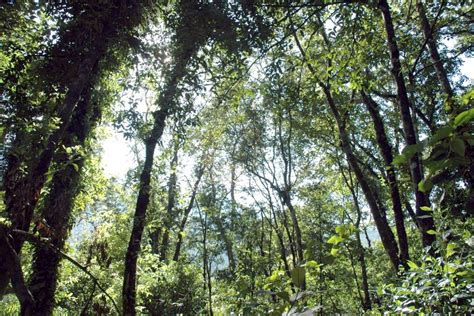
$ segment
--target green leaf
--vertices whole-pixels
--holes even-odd
[[[458,114],[454,120],[454,126],[457,127],[466,123],[474,119],[474,108],[461,112],[459,115]]]
[[[350,224],[343,224],[336,226],[335,230],[337,234],[341,236],[341,237],[350,235],[351,233],[355,231],[355,228],[353,224],[349,223]]]
[[[422,192],[427,192],[431,190],[433,186],[433,184],[431,180],[429,179],[425,179],[427,180],[423,180],[418,183],[418,190]]]
[[[457,137],[453,138],[450,144],[451,151],[462,157],[464,157],[465,153],[465,145],[463,140]]]
[[[311,261],[307,261],[305,265],[306,266],[312,268],[319,268],[320,265],[314,260],[309,260]]]
[[[431,230],[426,231],[427,234],[431,235],[435,235],[438,233],[436,231],[431,229]]]
[[[419,208],[423,211],[427,212],[431,212],[433,210],[428,206],[422,206]]]
[[[406,156],[408,160],[412,157],[418,152],[420,152],[423,150],[423,146],[422,142],[417,144],[408,145],[402,150],[402,154]]]
[[[446,126],[437,130],[433,136],[431,140],[431,143],[435,143],[447,137],[452,133],[454,132],[454,129],[450,126]]]
[[[403,154],[399,154],[401,155],[398,155],[393,159],[392,164],[395,165],[401,165],[407,162],[408,160],[408,158]]]
[[[468,146],[474,146],[474,136],[472,135],[470,135],[466,133],[463,136],[464,140],[470,145]]]
[[[411,270],[412,269],[417,269],[419,268],[417,264],[415,262],[408,260],[407,263]]]
[[[296,267],[292,270],[291,275],[293,284],[297,287],[300,287],[304,284],[305,280],[305,268],[303,267]]]
[[[454,254],[455,253],[456,253],[455,249],[457,248],[457,245],[452,243],[448,243],[446,250],[446,257],[448,258]]]
[[[341,237],[337,235],[335,235],[330,238],[329,239],[327,242],[328,243],[337,245],[339,243],[345,240]]]
[[[284,291],[279,291],[281,292],[276,293],[277,296],[288,302],[290,302],[290,296],[288,292]]]
[[[330,254],[331,252],[331,255],[335,257],[336,256],[337,256],[339,249],[337,248],[332,248]]]

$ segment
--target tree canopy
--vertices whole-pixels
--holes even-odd
[[[473,6],[468,0],[316,0],[312,1],[194,0],[78,0],[50,1],[0,1],[0,198],[0,312],[7,314],[36,315],[232,315],[297,315],[406,313],[427,314],[465,314],[474,313],[474,173]],[[110,156],[102,147],[111,134],[129,147],[133,162],[125,153]],[[129,169],[124,177],[110,175],[103,168],[111,160]]]

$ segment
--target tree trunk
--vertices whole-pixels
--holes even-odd
[[[389,5],[386,0],[380,0],[378,6],[381,11],[383,16],[388,45],[391,58],[391,71],[396,84],[400,111],[403,124],[403,128],[407,145],[413,145],[417,144],[417,139],[410,112],[410,104],[401,67],[399,50],[397,45],[395,32]],[[422,210],[421,207],[430,205],[429,197],[418,189],[418,185],[423,179],[423,173],[421,164],[419,154],[415,153],[409,162],[413,191],[415,192],[416,210],[417,220],[421,229],[422,241],[424,246],[430,246],[436,238],[426,232],[434,229],[434,221],[430,213]]]
[[[373,191],[366,177],[363,173],[351,148],[350,141],[339,113],[328,87],[321,83],[320,84],[325,94],[330,108],[336,121],[338,127],[341,145],[350,166],[356,176],[358,182],[361,186],[372,214],[376,226],[380,236],[383,245],[395,270],[398,271],[398,267],[400,263],[398,255],[398,247],[391,229],[383,215],[380,209]]]
[[[451,85],[449,81],[448,76],[440,57],[437,47],[435,36],[426,15],[424,7],[422,1],[418,0],[417,1],[416,7],[419,15],[421,26],[425,40],[427,44],[430,55],[431,60],[435,69],[437,76],[443,90],[447,97],[448,102],[450,102],[453,96],[453,91]]]
[[[13,290],[20,303],[21,311],[21,315],[29,316],[33,315],[32,310],[35,304],[33,296],[26,285],[20,259],[19,257],[13,248],[11,241],[11,237],[9,233],[9,229],[4,224],[0,223],[0,251],[5,255],[0,262],[0,265],[5,274],[5,280],[11,279]]]
[[[291,201],[290,197],[289,192],[283,192],[282,195],[282,199],[284,204],[288,207],[293,224],[294,230],[295,230],[296,248],[297,260],[297,264],[299,264],[303,263],[304,259],[303,252],[303,247],[301,231],[296,213],[296,211]]]
[[[6,210],[12,221],[12,228],[28,231],[30,226],[34,210],[40,196],[40,193],[46,180],[46,174],[52,161],[55,150],[61,142],[69,125],[71,116],[75,106],[79,100],[83,90],[86,84],[91,81],[91,73],[93,66],[97,61],[100,55],[96,50],[93,55],[85,59],[84,64],[77,76],[77,80],[73,83],[66,95],[63,106],[65,109],[61,115],[61,119],[62,123],[59,129],[55,130],[48,139],[46,147],[41,153],[27,177],[20,182],[7,185],[5,197]],[[21,240],[13,240],[13,246],[16,252],[19,252],[23,243]]]
[[[361,186],[370,209],[376,226],[382,241],[384,247],[395,271],[398,271],[400,260],[398,256],[398,246],[392,231],[380,209],[373,191],[366,177],[362,171],[350,145],[350,141],[343,122],[331,93],[330,87],[316,78],[318,84],[322,89],[326,97],[329,106],[337,125],[342,149],[345,154],[348,161],[349,165],[355,174],[357,180]],[[315,75],[317,74],[311,64],[307,63],[306,55],[295,32],[294,37],[298,48],[311,73]]]
[[[216,202],[216,195],[215,184],[211,174],[211,179],[212,183],[211,187],[212,195],[211,206],[213,206],[218,213],[218,214],[212,216],[211,219],[216,225],[224,245],[229,262],[229,268],[232,274],[236,268],[236,263],[233,248],[233,244],[226,231],[220,212],[220,207],[217,207]]]
[[[279,247],[280,252],[280,256],[284,265],[286,274],[290,277],[291,277],[290,269],[289,264],[287,258],[287,250],[285,246],[284,240],[283,233],[278,224],[278,219],[275,210],[274,205],[270,196],[270,192],[268,188],[267,187],[267,191],[269,198],[269,205],[271,212],[271,218],[269,219],[269,223],[271,227],[275,230],[277,236]],[[272,217],[273,219],[274,224],[272,224]]]
[[[122,295],[123,311],[123,315],[135,315],[136,295],[136,273],[138,256],[140,251],[143,231],[145,226],[146,212],[150,198],[150,183],[154,157],[154,153],[157,142],[161,137],[169,111],[169,108],[163,108],[155,114],[154,130],[151,136],[146,140],[145,147],[145,162],[141,173],[139,189],[133,222],[132,232],[127,250],[125,261],[124,279]]]
[[[403,265],[409,259],[408,240],[405,228],[403,211],[395,171],[393,165],[392,166],[393,158],[392,149],[385,132],[384,123],[379,113],[378,106],[372,98],[363,91],[361,91],[361,96],[372,118],[376,136],[377,143],[385,164],[386,176],[389,187],[398,238],[398,243],[400,251],[400,259]]]
[[[235,272],[236,268],[236,263],[233,248],[233,244],[227,233],[225,229],[221,218],[220,215],[216,215],[218,216],[214,216],[213,220],[215,223],[217,227],[222,240],[224,241],[224,244],[228,258],[229,262],[229,268],[232,273]]]
[[[282,209],[281,215],[283,227],[288,239],[288,242],[290,250],[292,256],[293,266],[297,266],[297,258],[298,256],[295,247],[294,237],[291,231],[290,230],[290,226],[288,222],[288,218],[285,209]]]
[[[73,204],[80,182],[80,177],[85,157],[80,157],[74,161],[75,166],[69,163],[70,158],[67,152],[56,154],[55,161],[60,169],[53,176],[50,193],[46,199],[39,221],[43,221],[47,228],[37,228],[42,236],[49,239],[52,245],[61,250],[71,227],[71,215]],[[61,258],[58,252],[53,250],[49,247],[37,245],[35,249],[35,253],[32,265],[32,274],[29,284],[36,302],[34,312],[38,315],[50,315],[52,312],[57,281],[58,266]],[[91,88],[88,88],[81,99],[75,112],[63,143],[67,147],[79,146],[83,148],[92,128],[96,121],[100,117],[98,105],[91,102]]]
[[[200,182],[204,173],[204,168],[203,164],[203,160],[197,172],[197,177],[193,187],[192,193],[187,207],[184,212],[183,217],[179,226],[179,231],[177,237],[177,241],[175,250],[173,258],[174,261],[178,261],[180,254],[183,241],[183,235],[187,221],[189,215],[194,205],[194,202],[196,197]]]
[[[97,67],[94,67],[102,57],[106,50],[111,38],[107,36],[109,31],[110,26],[104,25],[98,34],[94,34],[90,48],[81,61],[73,80],[66,86],[67,92],[57,113],[61,121],[60,127],[52,132],[48,138],[45,147],[32,162],[27,176],[19,176],[15,169],[15,166],[9,166],[5,174],[4,184],[5,186],[5,209],[12,223],[12,228],[28,231],[33,217],[34,210],[39,199],[41,191],[46,180],[48,171],[55,152],[61,143],[69,125],[73,111],[76,106],[85,87],[92,82],[97,75]],[[18,255],[20,252],[24,241],[15,238],[11,242],[13,248]],[[4,287],[8,285],[7,273],[0,273],[0,293],[4,292]],[[7,255],[0,253],[0,258]],[[22,142],[20,139],[20,146]]]
[[[177,173],[178,160],[179,144],[179,140],[175,138],[175,142],[173,150],[173,157],[170,164],[170,174],[168,186],[168,192],[167,213],[163,224],[164,228],[162,243],[161,242],[160,260],[162,261],[166,260],[166,257],[169,245],[169,233],[172,226],[174,214],[174,209],[176,197]]]
[[[137,261],[141,246],[142,235],[145,225],[146,214],[150,198],[150,183],[156,145],[161,138],[165,125],[165,120],[174,110],[178,84],[184,76],[186,72],[186,66],[197,51],[197,47],[192,46],[195,43],[186,43],[186,45],[191,45],[191,47],[183,46],[178,46],[176,50],[176,60],[174,66],[168,76],[164,91],[160,95],[158,102],[160,109],[154,113],[154,124],[150,135],[145,142],[145,162],[140,177],[139,189],[131,234],[126,254],[125,260],[124,279],[122,293],[122,297],[123,311],[124,315],[135,315],[136,295],[136,279]]]
[[[210,264],[209,256],[209,252],[207,246],[208,237],[207,239],[208,229],[208,216],[206,212],[203,219],[201,211],[199,214],[201,222],[202,228],[203,237],[202,241],[203,249],[203,280],[204,290],[207,290],[208,310],[208,315],[213,315],[212,304],[212,284]]]

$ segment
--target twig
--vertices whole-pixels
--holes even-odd
[[[120,316],[120,310],[114,299],[107,293],[106,289],[102,286],[97,278],[90,272],[89,272],[87,268],[81,264],[76,260],[63,252],[56,247],[48,240],[37,236],[31,233],[22,230],[14,229],[10,232],[18,237],[30,242],[50,248],[62,257],[70,262],[90,277],[97,286],[105,295],[105,296],[109,298],[117,312]]]

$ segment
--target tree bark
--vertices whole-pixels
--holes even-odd
[[[149,136],[145,141],[145,162],[140,177],[139,189],[133,222],[132,230],[126,254],[125,261],[124,279],[122,293],[123,314],[127,316],[136,314],[135,308],[136,304],[136,274],[138,257],[141,247],[142,234],[145,226],[146,214],[150,199],[150,191],[151,175],[154,159],[154,154],[157,143],[161,138],[165,125],[165,120],[174,110],[178,84],[186,73],[186,66],[197,51],[198,47],[194,47],[194,43],[187,43],[183,46],[178,46],[183,43],[178,43],[175,56],[176,60],[175,63],[167,77],[165,88],[160,95],[158,102],[160,109],[154,113],[154,124],[151,132]]]
[[[385,249],[395,270],[398,271],[398,267],[400,263],[398,255],[398,247],[391,229],[383,215],[376,200],[373,190],[370,186],[368,181],[363,173],[351,148],[350,141],[339,113],[331,94],[328,88],[323,85],[322,87],[326,96],[330,108],[336,121],[338,128],[342,149],[345,154],[351,168],[355,174],[365,196],[373,217],[376,226]]]
[[[34,299],[25,282],[20,259],[13,247],[11,242],[12,238],[10,234],[10,229],[3,224],[0,223],[0,251],[5,255],[0,262],[0,266],[6,275],[5,281],[11,279],[13,290],[20,303],[21,311],[21,315],[29,316],[34,314],[32,313],[35,303]]]
[[[447,101],[450,102],[453,96],[453,91],[450,83],[448,77],[447,73],[445,69],[442,61],[439,54],[437,47],[436,39],[427,17],[425,11],[423,4],[421,0],[417,0],[416,8],[419,15],[421,26],[425,40],[427,44],[430,55],[431,60],[435,69],[438,79],[443,90],[447,97]]]
[[[297,263],[297,264],[301,264],[304,260],[303,249],[302,236],[297,216],[296,211],[291,201],[291,199],[289,194],[290,193],[285,191],[281,193],[281,197],[283,202],[283,204],[287,206],[290,212],[290,216],[292,221],[295,232],[296,245]]]
[[[356,235],[357,249],[359,253],[358,257],[361,267],[362,284],[363,296],[359,294],[361,297],[362,306],[364,310],[370,310],[372,305],[371,302],[368,282],[367,267],[365,259],[365,248],[363,247],[360,234],[361,234],[360,226],[362,217],[362,213],[359,202],[358,193],[356,189],[350,172],[347,177],[342,166],[343,165],[338,162],[344,181],[349,189],[351,193],[353,200],[356,212],[356,217],[355,226],[357,230]],[[356,275],[355,270],[353,275]]]
[[[392,67],[391,72],[396,84],[400,110],[406,142],[407,145],[417,145],[417,137],[410,112],[411,107],[406,88],[401,67],[399,50],[397,44],[395,32],[389,5],[387,0],[380,0],[378,5],[383,17]],[[434,230],[434,221],[430,213],[422,210],[421,207],[430,205],[429,197],[424,193],[418,189],[418,185],[424,178],[419,154],[415,153],[409,162],[409,166],[411,177],[413,190],[415,194],[417,220],[421,229],[422,240],[424,247],[429,246],[435,241],[435,236],[427,233],[428,230]]]
[[[39,220],[43,221],[47,228],[39,230],[40,235],[50,239],[50,243],[60,251],[63,247],[71,226],[71,215],[73,204],[79,185],[85,157],[81,156],[74,160],[75,166],[70,163],[71,158],[66,152],[56,154],[55,161],[60,169],[53,176],[50,193],[46,199]],[[53,309],[59,263],[61,258],[60,254],[49,247],[37,244],[32,265],[32,274],[29,284],[35,300],[35,306],[34,311],[35,315],[50,315]],[[91,130],[100,116],[98,104],[91,102],[91,88],[88,88],[83,95],[77,107],[63,143],[67,147],[79,146],[83,148]]]
[[[96,32],[91,32],[84,45],[84,52],[75,62],[75,69],[70,73],[71,80],[64,84],[62,88],[67,91],[58,110],[57,115],[61,121],[60,126],[49,135],[44,148],[30,164],[29,172],[26,176],[19,175],[15,167],[18,162],[14,161],[13,165],[9,166],[4,178],[5,190],[5,209],[12,222],[12,229],[29,230],[34,210],[39,199],[41,191],[47,178],[47,174],[56,150],[61,143],[69,125],[74,110],[84,89],[98,74],[94,67],[103,56],[111,42],[119,35],[114,28],[120,23],[113,23],[119,17],[123,18],[125,14],[122,10],[105,10],[101,18],[96,21],[97,25]],[[57,45],[56,50],[77,48],[74,44],[75,38],[69,38],[73,33],[85,31],[74,29],[84,24],[78,16],[78,23],[73,23],[65,36],[64,42]],[[4,287],[8,285],[7,273],[0,273],[0,293],[4,292]],[[20,253],[23,241],[15,238],[11,242],[16,254]],[[70,55],[75,56],[79,53],[73,51]],[[0,253],[1,258],[7,255]],[[128,9],[127,13],[134,11]],[[19,140],[20,146],[23,140]]]
[[[216,204],[216,194],[215,185],[214,181],[212,177],[212,171],[211,174],[211,184],[212,198],[209,206],[213,207],[215,211],[219,214],[213,214],[211,217],[212,220],[216,225],[220,235],[221,239],[224,243],[224,245],[229,262],[229,268],[231,273],[234,273],[236,268],[236,262],[233,248],[233,244],[226,231],[220,212],[220,208]]]
[[[390,193],[398,238],[398,243],[400,251],[400,259],[403,265],[409,260],[408,239],[405,228],[403,210],[394,167],[392,164],[393,158],[392,149],[385,132],[384,123],[379,112],[377,103],[368,95],[363,91],[361,91],[362,98],[371,116],[375,131],[377,143],[385,164],[386,178],[390,189]]]
[[[297,215],[291,197],[292,175],[291,177],[293,167],[292,162],[291,146],[292,136],[292,125],[293,125],[291,113],[291,109],[288,109],[288,120],[289,122],[288,135],[286,140],[284,140],[282,129],[283,117],[281,111],[279,111],[278,122],[278,132],[279,144],[283,162],[284,163],[283,174],[283,189],[278,192],[282,202],[289,210],[295,235],[296,261],[297,264],[302,264],[304,260],[303,250],[304,250],[301,231]],[[306,284],[303,284],[303,291]]]
[[[125,261],[124,279],[122,295],[123,311],[123,315],[135,315],[136,295],[136,274],[138,257],[141,247],[142,234],[145,226],[146,212],[150,198],[150,189],[151,175],[154,158],[154,153],[157,142],[161,137],[165,125],[165,121],[169,113],[169,109],[166,107],[155,113],[154,129],[152,135],[146,140],[145,147],[145,162],[141,173],[139,189],[133,221],[132,231],[127,250]]]

